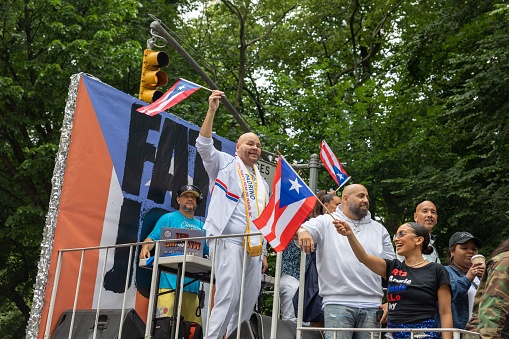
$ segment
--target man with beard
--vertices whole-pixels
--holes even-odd
[[[308,253],[314,250],[314,243],[318,244],[316,253],[320,295],[323,297],[325,328],[375,328],[380,326],[375,313],[381,308],[381,302],[383,295],[381,279],[364,265],[357,260],[347,240],[339,235],[333,223],[333,218],[346,221],[350,224],[359,241],[368,253],[386,259],[395,259],[395,254],[388,231],[379,223],[371,219],[369,208],[369,198],[367,189],[363,185],[354,184],[345,187],[342,194],[342,203],[332,215],[327,214],[311,219],[303,224],[298,231],[298,238],[301,249]],[[337,339],[364,339],[371,338],[371,332],[337,332]],[[333,332],[326,332],[326,338],[333,338]],[[384,313],[382,319],[387,316],[387,308],[383,307]]]
[[[438,219],[437,209],[434,203],[427,200],[422,202],[417,205],[416,210],[414,214],[414,221],[420,224],[425,226],[428,231],[430,235],[430,245],[433,249],[433,252],[430,254],[422,254],[423,258],[429,262],[441,263],[439,256],[434,244],[436,237],[432,233],[433,229],[437,223]],[[404,261],[404,257],[398,255],[397,257],[400,261]]]
[[[216,149],[212,136],[213,124],[223,92],[215,89],[209,97],[209,107],[196,141],[196,147],[209,178],[210,199],[204,228],[209,236],[222,236],[248,233],[260,233],[252,221],[258,218],[269,201],[269,188],[256,165],[262,153],[260,138],[255,133],[245,133],[240,136],[236,144],[236,157]],[[224,334],[228,337],[237,327],[239,316],[242,322],[250,318],[259,295],[261,287],[260,273],[267,269],[267,255],[262,235],[257,234],[244,239],[240,237],[227,237],[208,240],[215,265],[215,284],[216,288],[213,299],[214,303],[208,323],[209,327],[207,335],[209,339],[221,339]],[[246,251],[248,256],[243,259]],[[243,269],[246,273],[243,279]],[[242,303],[242,313],[239,307]]]
[[[203,222],[193,216],[198,205],[202,199],[202,193],[195,185],[185,185],[180,188],[175,199],[179,207],[178,211],[167,213],[160,217],[155,226],[144,242],[156,241],[161,239],[161,231],[163,227],[181,228],[199,230],[203,230]],[[168,317],[173,315],[174,297],[174,293],[167,293],[176,288],[176,276],[173,274],[161,272],[159,288],[159,296],[157,304],[157,317]],[[199,306],[198,292],[200,283],[196,281],[183,288],[185,289],[182,297],[182,305],[181,314],[186,320],[202,324],[201,317],[198,316],[196,311]],[[150,257],[150,251],[155,247],[154,243],[142,244],[140,252],[140,259],[146,259]],[[186,278],[185,283],[189,283],[192,279]],[[204,250],[205,255],[208,251],[206,246]]]

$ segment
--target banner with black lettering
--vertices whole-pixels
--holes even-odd
[[[150,232],[160,216],[178,208],[173,198],[180,187],[189,183],[198,186],[203,193],[204,201],[209,199],[208,177],[194,145],[200,128],[166,112],[151,117],[135,111],[143,104],[139,100],[113,88],[89,76],[77,75],[75,105],[71,122],[62,129],[69,128],[69,142],[62,158],[56,161],[61,163],[60,169],[55,169],[54,180],[62,176],[62,188],[54,192],[56,207],[54,224],[45,227],[54,227],[54,236],[49,240],[51,256],[48,266],[40,268],[47,277],[40,319],[39,338],[43,334],[48,312],[48,305],[53,289],[58,251],[64,249],[114,245],[143,241]],[[132,266],[128,267],[129,249],[117,249],[104,254],[87,255],[84,260],[77,309],[97,309],[98,297],[101,294],[100,309],[121,309],[124,295],[126,276],[130,268],[127,306],[136,309],[142,318],[146,316],[151,270],[139,269],[137,256]],[[58,293],[54,307],[51,325],[53,331],[59,316],[67,309],[73,308],[77,279],[76,275],[81,261],[81,252],[67,256],[62,262],[62,272],[58,281]],[[235,151],[235,143],[214,135],[215,147],[232,155]],[[206,203],[202,203],[196,211],[196,216],[203,220],[206,214]],[[102,284],[103,266],[107,267]],[[39,304],[35,295],[33,304]]]

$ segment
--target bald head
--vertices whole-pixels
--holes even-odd
[[[422,202],[417,205],[416,210],[414,214],[414,221],[425,226],[429,233],[431,233],[436,224],[438,220],[438,216],[437,209],[434,203],[428,200]]]
[[[345,187],[342,193],[342,210],[345,215],[349,218],[355,220],[359,220],[367,216],[369,209],[369,197],[367,189],[363,185],[359,184],[353,184]]]
[[[249,132],[241,135],[238,140],[236,146],[236,152],[239,157],[244,163],[245,165],[250,166],[254,166],[258,160],[261,154],[261,144],[259,139],[257,135],[253,133]]]
[[[347,196],[359,191],[365,191],[367,194],[367,190],[363,185],[359,184],[350,184],[352,185],[348,185],[343,189],[342,196]]]

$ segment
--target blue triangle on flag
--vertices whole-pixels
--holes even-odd
[[[282,159],[281,176],[280,207],[284,207],[301,200],[309,197],[313,195],[312,191],[309,188],[284,159]]]

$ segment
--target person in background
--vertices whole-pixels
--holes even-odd
[[[438,216],[437,209],[434,203],[428,200],[427,200],[420,203],[416,206],[416,210],[414,214],[414,220],[415,222],[425,226],[428,231],[430,235],[430,245],[433,249],[432,253],[428,254],[423,254],[423,258],[427,260],[428,262],[441,263],[438,253],[434,245],[436,238],[432,233],[432,232],[438,221]],[[398,255],[397,258],[401,261],[405,260],[403,257]]]
[[[282,261],[280,285],[281,317],[284,320],[291,320],[296,322],[297,318],[294,308],[293,299],[296,292],[299,286],[300,270],[300,262],[301,252],[298,246],[292,240],[282,254]],[[323,189],[317,193],[317,199],[323,203],[317,202],[310,215],[311,218],[326,213],[325,208],[331,213],[336,210],[337,206],[341,203],[340,197],[334,194],[327,193]],[[306,259],[306,268],[310,259],[309,254]]]
[[[334,212],[341,203],[341,198],[333,191],[326,192],[325,190],[318,191],[317,197],[323,204],[323,205],[318,202],[315,205],[310,215],[310,218],[314,218],[327,213],[327,211],[331,213]]]
[[[397,253],[405,258],[403,263],[396,259],[384,259],[366,252],[349,224],[340,220],[335,220],[334,224],[337,228],[338,233],[346,237],[357,259],[372,271],[388,281],[387,296],[389,308],[387,328],[437,328],[435,317],[437,304],[442,328],[451,328],[453,324],[451,308],[451,293],[448,273],[442,265],[428,262],[422,255],[431,253],[432,249],[429,245],[429,232],[423,225],[413,222],[406,223],[400,226],[394,237]],[[411,338],[411,332],[392,332],[392,337],[396,339]],[[440,334],[436,332],[425,332],[425,338],[440,338]],[[443,332],[441,338],[452,339],[452,332]]]
[[[472,317],[472,312],[474,297],[480,282],[479,278],[483,275],[485,267],[481,262],[473,265],[471,260],[472,256],[477,255],[479,249],[482,245],[481,241],[468,232],[455,232],[449,241],[448,266],[445,267],[448,271],[451,284],[452,294],[452,303],[453,325],[455,328],[464,329],[468,321]]]
[[[216,236],[260,232],[252,222],[259,217],[269,201],[269,187],[261,175],[256,164],[261,155],[261,144],[258,136],[253,133],[245,133],[240,136],[236,144],[236,157],[218,150],[214,146],[212,135],[212,126],[223,92],[214,89],[209,97],[209,107],[196,141],[197,150],[202,159],[204,167],[209,177],[209,184],[211,195],[204,227],[208,236]],[[242,237],[229,237],[211,240],[210,249],[215,265],[216,288],[214,295],[214,303],[208,325],[208,339],[221,339],[225,333],[229,336],[237,327],[239,316],[243,322],[250,318],[261,289],[261,273],[267,269],[267,259],[264,241],[262,235],[253,235],[244,241]],[[246,250],[248,255],[245,271],[244,285],[242,285],[243,260]],[[239,308],[242,287],[244,287],[242,315]]]
[[[509,239],[506,239],[491,253],[490,258],[486,265],[485,273],[482,277],[474,301],[472,316],[466,327],[467,330],[479,333],[482,339],[505,339],[509,338]]]
[[[180,188],[175,199],[179,207],[178,211],[167,213],[160,217],[153,229],[144,242],[156,241],[161,239],[161,231],[163,227],[182,228],[198,230],[203,230],[203,222],[195,217],[194,213],[199,203],[202,199],[202,193],[195,185],[185,185]],[[174,301],[174,293],[168,293],[176,288],[176,276],[173,274],[161,272],[160,277],[158,304],[157,307],[158,313],[157,317],[168,317],[173,315]],[[199,307],[198,291],[200,284],[198,281],[190,284],[184,288],[182,299],[182,305],[181,314],[186,320],[202,324],[200,313],[196,311]],[[140,258],[145,259],[150,258],[150,252],[154,247],[155,243],[147,243],[142,245],[140,252]],[[209,248],[204,248],[204,254],[207,254]],[[192,281],[192,279],[186,278],[185,283]]]
[[[382,258],[395,259],[394,249],[388,232],[385,227],[372,219],[369,210],[369,198],[367,189],[363,185],[353,184],[345,187],[342,193],[341,208],[337,208],[331,215],[325,214],[309,220],[303,224],[297,233],[301,249],[309,253],[314,251],[317,242],[316,259],[320,294],[323,298],[325,327],[330,328],[375,328],[380,325],[376,314],[380,307],[383,294],[381,279],[356,259],[346,238],[339,235],[333,223],[334,219],[343,220],[351,224],[363,246],[372,254]],[[357,338],[372,338],[371,333],[365,332],[342,331],[336,333],[338,339]],[[332,331],[327,331],[325,336],[329,339],[334,337]],[[378,339],[378,331],[373,336]],[[382,322],[386,317],[382,316]]]

